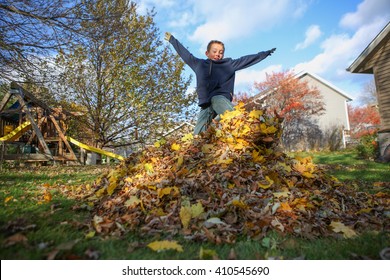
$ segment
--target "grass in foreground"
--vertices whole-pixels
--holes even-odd
[[[63,191],[72,191],[72,188],[87,188],[99,175],[105,167],[78,166],[76,167],[46,167],[38,169],[9,169],[0,173],[0,199],[1,203],[0,214],[0,259],[198,259],[203,258],[218,259],[379,259],[381,250],[390,246],[390,234],[385,232],[368,232],[353,239],[339,239],[325,238],[310,240],[273,233],[260,240],[248,240],[239,236],[235,244],[217,244],[193,242],[182,239],[177,240],[183,247],[183,253],[170,250],[157,253],[145,246],[156,239],[146,238],[136,234],[129,234],[124,237],[105,237],[91,235],[89,204],[85,199],[69,199]],[[381,191],[388,191],[390,182],[389,173],[389,165],[359,160],[350,152],[344,153],[321,153],[313,155],[315,162],[327,168],[329,172],[341,180],[351,180],[366,190]]]
[[[297,153],[292,155],[307,156],[312,156],[315,163],[326,169],[328,173],[345,182],[349,182],[357,184],[362,191],[370,192],[383,191],[390,191],[390,163],[380,163],[368,160],[360,159],[354,151],[343,151],[341,152],[319,152],[314,154],[310,153]]]

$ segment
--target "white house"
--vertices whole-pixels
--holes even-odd
[[[296,150],[309,149],[322,149],[327,148],[334,149],[346,147],[348,132],[350,128],[348,114],[347,103],[353,99],[346,93],[329,82],[313,73],[307,72],[302,72],[295,75],[296,78],[307,82],[309,87],[314,87],[318,89],[322,95],[325,107],[324,113],[319,116],[314,116],[302,123],[297,124],[296,134],[292,134],[293,139],[288,139],[289,145],[285,145],[286,149]],[[250,101],[261,106],[263,102],[266,104],[267,98],[272,98],[272,94],[262,92],[250,99]]]
[[[314,73],[305,72],[297,75],[297,78],[308,82],[308,85],[316,87],[320,92],[323,98],[325,105],[325,110],[323,115],[315,117],[318,121],[318,125],[323,132],[336,127],[340,128],[342,132],[342,141],[344,149],[346,145],[346,136],[350,128],[348,115],[347,102],[352,101],[352,98],[346,93],[329,82]]]

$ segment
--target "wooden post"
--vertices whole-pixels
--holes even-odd
[[[0,104],[0,112],[2,112],[3,111],[5,106],[8,102],[11,96],[11,93],[9,92],[7,92],[4,96]]]
[[[60,127],[59,125],[52,114],[49,115],[49,116],[55,127],[60,137],[65,144],[71,154],[71,155],[74,160],[77,160],[77,158],[74,152],[66,138],[62,132]]]
[[[81,164],[85,165],[85,163],[86,151],[82,148],[80,148],[80,160]]]
[[[21,106],[21,108],[25,107],[25,112],[27,117],[30,122],[32,127],[38,138],[39,142],[41,145],[43,147],[45,156],[54,161],[54,159],[45,141],[41,132],[38,127],[25,102],[19,89],[17,93],[15,92]]]

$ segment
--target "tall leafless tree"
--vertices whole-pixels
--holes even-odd
[[[43,63],[59,49],[65,47],[70,40],[74,40],[79,34],[80,23],[85,20],[90,20],[85,15],[84,11],[85,3],[90,0],[32,0],[30,1],[18,0],[9,1],[5,0],[0,0],[0,79],[3,81],[27,79],[30,80],[35,80],[39,64]]]

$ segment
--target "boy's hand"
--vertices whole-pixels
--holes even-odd
[[[171,33],[169,32],[165,32],[165,36],[164,39],[168,41],[169,41],[171,37]]]
[[[274,48],[270,50],[270,55],[275,52],[276,48]]]

